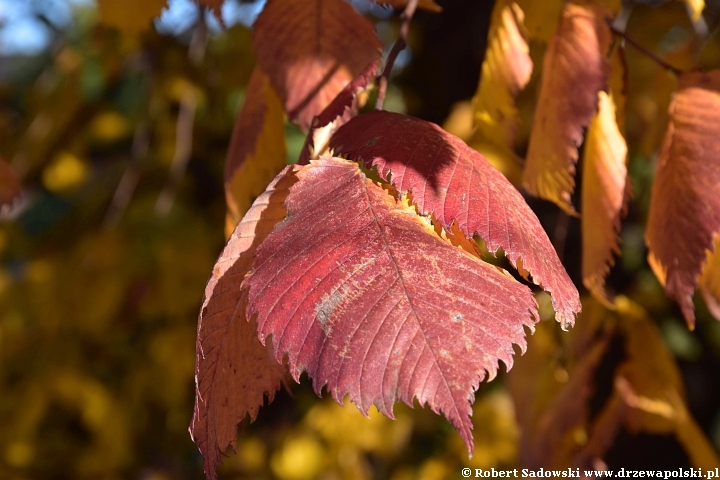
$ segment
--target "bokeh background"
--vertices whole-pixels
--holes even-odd
[[[0,479],[201,479],[202,460],[187,432],[193,406],[196,321],[206,280],[224,243],[223,164],[230,135],[254,63],[249,27],[265,2],[226,0],[223,10],[225,28],[189,0],[172,0],[160,16],[139,33],[118,29],[100,16],[94,0],[0,0],[0,155],[23,180],[24,197],[0,214]],[[502,377],[478,391],[474,417],[476,446],[472,461],[451,426],[428,410],[398,406],[396,422],[372,412],[369,418],[313,394],[307,382],[280,393],[273,404],[263,409],[257,422],[243,427],[236,454],[228,456],[220,471],[221,478],[336,479],[459,479],[461,467],[516,467],[519,431],[513,402]],[[666,121],[667,105],[675,85],[673,76],[631,49],[627,128],[634,199],[622,231],[623,256],[611,273],[609,285],[647,309],[682,371],[690,410],[715,448],[720,447],[720,327],[698,301],[698,328],[690,333],[646,265],[643,233],[656,152]],[[409,48],[397,62],[385,107],[438,122],[473,144],[471,98],[476,91],[493,1],[439,0],[443,14],[416,13]],[[639,42],[678,66],[720,66],[719,2],[706,2],[704,46],[694,58],[688,51],[698,34],[680,2],[635,3],[626,23]],[[579,281],[579,225],[548,204],[530,199],[577,285]],[[392,11],[357,0],[352,3],[376,22],[381,40],[391,46],[399,26]],[[684,457],[683,449],[672,439],[626,438],[636,451]],[[538,73],[520,99],[527,134],[537,90]],[[294,125],[287,125],[288,163],[295,162],[305,136]],[[201,23],[209,35],[200,59],[187,55],[193,34]],[[619,443],[613,457],[624,467],[626,446]],[[512,180],[520,165],[504,164],[502,169]],[[542,50],[533,45],[536,60]]]

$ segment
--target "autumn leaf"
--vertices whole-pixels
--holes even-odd
[[[321,113],[314,118],[299,157],[298,164],[307,165],[311,159],[318,159],[322,155],[327,154],[329,140],[337,129],[357,114],[357,106],[355,100],[359,92],[367,88],[370,83],[374,81],[379,67],[379,61],[373,61],[354,79],[344,87],[342,91],[325,107]]]
[[[226,237],[230,234],[258,195],[262,193],[265,187],[286,164],[286,148],[284,136],[285,123],[283,106],[265,74],[256,66],[246,89],[245,101],[238,116],[229,145],[225,166],[225,191],[228,208],[226,219]]]
[[[720,69],[708,73],[690,72],[680,76],[679,88],[670,106],[670,121],[659,157],[653,189],[645,238],[649,251],[648,260],[655,274],[664,286],[667,294],[678,303],[689,326],[694,327],[695,317],[692,297],[706,258],[706,252],[714,249],[714,234],[720,233],[720,196],[716,193],[720,182],[720,146],[717,127],[720,122]]]
[[[22,188],[19,180],[11,168],[4,160],[0,159],[0,209],[7,205],[11,204],[21,193]]]
[[[529,47],[522,31],[524,14],[516,4],[506,5],[501,1],[494,7],[501,10],[493,15],[498,24],[492,26],[489,36],[488,47],[482,67],[479,86],[473,101],[475,109],[475,125],[485,138],[492,139],[510,146],[514,144],[520,120],[518,111],[514,103],[514,98],[527,85],[532,72],[533,64],[529,54]]]
[[[101,22],[131,34],[136,34],[150,27],[152,19],[160,15],[161,11],[166,5],[167,0],[97,0],[98,4],[99,18]]]
[[[716,319],[720,321],[720,234],[715,234],[714,239],[714,249],[713,253],[707,252],[707,262],[703,270],[703,273],[700,279],[700,288],[709,311]]]
[[[207,285],[198,324],[196,378],[196,402],[190,432],[205,460],[205,471],[209,479],[214,479],[222,455],[229,446],[235,446],[238,425],[247,415],[253,421],[266,396],[270,402],[279,388],[287,369],[272,358],[272,354],[258,341],[256,325],[250,315],[246,316],[247,294],[240,286],[246,273],[251,269],[256,248],[268,235],[276,224],[284,218],[286,213],[283,203],[288,194],[288,190],[297,180],[293,173],[298,167],[287,166],[258,198],[233,233],[215,266]]]
[[[258,63],[270,78],[272,84],[280,96],[290,119],[298,122],[304,131],[308,131],[314,116],[320,113],[351,80],[359,74],[372,61],[378,59],[382,45],[376,35],[373,24],[359,14],[344,0],[269,0],[253,27],[253,43]]]
[[[627,166],[626,168],[627,146],[617,126],[614,99],[602,90],[598,94],[598,112],[593,119],[588,130],[584,151],[582,202],[582,261],[583,283],[595,296],[607,305],[611,305],[605,287],[605,278],[614,262],[613,256],[620,253],[618,234],[620,230],[621,218],[626,201]]]
[[[287,355],[290,372],[297,381],[304,370],[312,378],[315,391],[320,393],[324,385],[339,403],[346,394],[365,414],[372,405],[392,419],[397,400],[412,406],[414,398],[441,413],[456,427],[470,452],[473,448],[470,399],[483,379],[496,377],[499,360],[512,367],[513,343],[524,349],[524,326],[532,326],[537,318],[536,303],[530,290],[496,268],[440,239],[424,219],[366,178],[355,162],[326,157],[303,168],[287,199],[288,215],[258,248],[253,272],[245,281],[248,293],[248,315],[256,315],[261,341],[272,335],[273,350],[278,361]]]
[[[589,125],[597,109],[597,93],[606,88],[609,71],[609,62],[606,57],[611,39],[610,30],[604,19],[610,12],[594,4],[581,5],[569,3],[565,5],[562,18],[546,52],[543,64],[543,74],[538,102],[530,138],[523,178],[523,184],[527,191],[533,195],[552,201],[569,214],[576,213],[569,199],[574,189],[575,164],[578,158],[577,148],[583,142],[583,132]]]
[[[442,11],[442,7],[433,0],[418,0],[418,8],[427,10],[438,13]],[[384,6],[388,6],[397,9],[404,9],[409,1],[407,0],[370,0],[376,3]]]
[[[581,309],[578,293],[559,260],[555,251],[536,217],[517,190],[477,152],[436,125],[419,119],[385,111],[375,111],[356,117],[340,128],[331,140],[331,148],[335,155],[343,155],[364,163],[367,168],[376,166],[381,177],[386,178],[402,193],[411,192],[413,201],[421,215],[433,215],[445,229],[451,230],[454,221],[467,238],[477,235],[484,240],[489,251],[494,252],[501,247],[506,256],[517,269],[518,264],[531,273],[533,281],[552,294],[557,320],[566,328],[573,325],[576,313]]]

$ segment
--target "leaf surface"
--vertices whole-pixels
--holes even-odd
[[[0,208],[10,204],[16,198],[21,194],[22,187],[20,182],[14,172],[4,160],[0,159]]]
[[[498,2],[495,8],[501,10],[492,16],[497,23],[492,26],[489,36],[488,48],[483,62],[479,86],[473,101],[475,109],[475,124],[485,138],[493,139],[511,146],[514,144],[520,119],[514,100],[518,93],[527,85],[532,72],[533,64],[529,54],[529,48],[522,29],[524,14],[516,4],[506,5],[502,2]]]
[[[277,362],[265,346],[258,341],[256,323],[246,316],[247,292],[240,288],[245,275],[251,267],[257,247],[287,214],[283,203],[296,179],[293,172],[296,167],[287,166],[258,198],[233,233],[215,266],[206,288],[198,326],[196,374],[196,402],[190,432],[205,460],[205,471],[208,479],[214,479],[223,453],[230,446],[235,446],[238,425],[247,415],[253,421],[266,395],[271,402],[288,369]]]
[[[246,89],[245,99],[235,124],[229,146],[225,166],[225,191],[228,208],[226,219],[226,235],[229,236],[257,196],[263,192],[265,187],[286,165],[285,123],[283,106],[265,74],[256,66]]]
[[[412,192],[412,200],[422,215],[433,215],[445,229],[450,230],[454,221],[467,238],[478,235],[484,240],[489,251],[493,252],[500,248],[515,267],[520,261],[523,268],[532,273],[533,281],[552,294],[557,320],[565,327],[573,325],[575,316],[581,307],[577,290],[568,276],[537,218],[519,193],[504,176],[492,167],[485,158],[456,137],[445,132],[437,125],[415,118],[383,111],[375,111],[355,118],[339,129],[331,140],[331,149],[336,154],[364,162],[367,168],[377,167],[381,177],[386,178],[391,174],[391,182],[401,193]]]
[[[720,138],[717,133],[720,122],[720,69],[708,73],[692,72],[681,75],[678,91],[670,107],[670,120],[659,158],[652,191],[649,215],[646,232],[646,243],[649,249],[648,259],[653,270],[665,287],[666,293],[678,303],[688,324],[694,326],[695,317],[692,297],[706,258],[706,251],[714,251],[714,234],[720,233],[720,196],[717,189],[720,184]]]
[[[356,115],[358,109],[355,101],[358,93],[374,81],[379,67],[379,61],[373,61],[354,79],[344,87],[342,91],[326,106],[320,114],[313,118],[312,124],[305,141],[298,161],[299,165],[307,165],[312,158],[314,160],[327,153],[329,141],[337,129]]]
[[[365,414],[372,405],[393,419],[393,404],[399,400],[411,406],[414,399],[441,413],[455,426],[471,452],[472,448],[471,399],[481,380],[495,377],[500,359],[510,369],[514,343],[525,350],[524,327],[535,324],[538,308],[530,290],[503,272],[439,238],[427,222],[364,176],[356,163],[326,157],[303,168],[287,199],[288,216],[258,249],[254,270],[244,283],[249,289],[248,314],[257,316],[260,339],[273,335],[273,349],[278,360],[287,354],[290,371],[296,380],[306,370],[318,394],[324,385],[339,403],[346,394]]]
[[[545,54],[539,98],[531,132],[523,178],[523,186],[531,194],[555,203],[569,214],[576,213],[569,200],[575,185],[574,176],[578,153],[577,148],[582,143],[584,129],[588,127],[597,109],[597,96],[599,91],[605,89],[609,72],[609,62],[606,57],[612,36],[604,18],[610,14],[608,10],[594,4],[580,5],[569,3],[564,6],[562,18]]]
[[[297,120],[303,131],[308,131],[314,116],[320,113],[351,80],[359,74],[371,62],[379,58],[381,43],[375,34],[374,25],[358,13],[345,0],[269,0],[253,27],[253,45],[259,64],[268,75],[272,84],[280,95],[290,119]]]
[[[627,145],[617,125],[615,108],[613,97],[601,90],[598,94],[599,110],[593,119],[588,130],[584,152],[582,203],[582,267],[583,283],[596,297],[611,306],[605,287],[605,279],[614,263],[614,255],[620,254],[618,234],[620,230],[622,213],[625,205],[627,172],[626,162],[627,152]]]

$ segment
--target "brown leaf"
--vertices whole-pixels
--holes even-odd
[[[253,421],[266,396],[271,402],[288,368],[279,364],[258,340],[255,321],[246,316],[247,293],[240,288],[245,275],[251,267],[257,247],[287,214],[283,203],[291,186],[297,181],[294,172],[298,167],[287,166],[258,198],[233,233],[215,266],[207,285],[198,324],[195,410],[190,429],[191,436],[204,456],[206,476],[214,480],[223,453],[230,446],[236,447],[237,425],[248,415]]]
[[[1,208],[12,203],[21,193],[22,188],[19,180],[11,168],[4,160],[0,159],[0,208]]]
[[[375,34],[374,25],[359,14],[344,0],[269,0],[253,27],[253,44],[259,64],[268,75],[272,84],[279,93],[290,119],[297,120],[303,130],[307,132],[315,115],[319,114],[352,79],[359,74],[371,62],[379,58],[381,43]]]
[[[627,172],[626,162],[627,154],[627,145],[617,126],[614,99],[602,90],[598,94],[599,110],[593,119],[588,130],[584,151],[582,202],[582,261],[583,283],[595,296],[607,305],[611,305],[605,290],[605,278],[614,262],[613,255],[620,254],[618,234],[620,230],[622,213],[625,205]]]
[[[529,193],[555,203],[569,214],[576,214],[569,200],[574,188],[575,165],[578,158],[577,148],[583,142],[583,132],[589,125],[597,108],[597,93],[606,87],[609,70],[609,62],[606,57],[611,39],[610,30],[604,19],[610,14],[607,10],[594,4],[581,5],[569,3],[564,8],[562,18],[545,54],[541,87],[530,139],[523,177],[523,185]]]
[[[519,193],[504,176],[492,167],[484,157],[436,125],[419,119],[385,111],[376,111],[354,118],[338,130],[331,140],[331,148],[335,153],[364,162],[367,168],[376,166],[382,179],[391,176],[390,182],[402,193],[411,192],[413,201],[422,215],[433,215],[446,230],[451,230],[454,221],[467,238],[478,235],[484,240],[489,251],[494,252],[501,248],[514,267],[521,261],[523,268],[531,273],[533,281],[552,294],[557,320],[566,328],[573,325],[575,316],[581,307],[577,290],[568,276],[537,218]]]
[[[720,123],[720,69],[708,73],[692,72],[681,75],[679,89],[670,107],[670,121],[659,158],[652,194],[646,233],[646,243],[650,251],[648,259],[654,272],[664,286],[666,293],[678,303],[689,326],[694,327],[695,316],[692,297],[706,257],[706,251],[712,251],[714,247],[713,235],[720,232],[720,196],[717,189],[720,183],[720,140],[717,127]]]
[[[495,377],[500,359],[511,368],[514,343],[525,350],[524,327],[535,324],[538,308],[530,290],[501,271],[441,239],[424,219],[366,178],[355,163],[340,159],[324,158],[302,168],[287,200],[288,216],[259,247],[253,273],[244,281],[249,290],[248,313],[257,317],[261,340],[271,334],[277,360],[287,354],[290,371],[296,380],[307,371],[318,394],[325,385],[339,403],[346,394],[366,414],[372,404],[392,419],[394,403],[400,401],[412,406],[414,399],[447,416],[472,452],[471,397],[482,379]]]
[[[522,30],[524,14],[516,4],[506,5],[502,2],[498,2],[495,8],[502,10],[494,15],[494,20],[498,23],[492,25],[478,88],[473,101],[475,112],[475,124],[484,137],[513,146],[520,120],[514,100],[518,93],[527,85],[532,72],[533,64],[529,54],[529,48]]]
[[[407,6],[408,0],[370,0],[378,4],[391,7],[397,9],[403,9]],[[442,7],[433,0],[419,0],[418,4],[418,8],[419,8],[438,13],[442,11]]]
[[[235,124],[228,149],[224,173],[225,193],[228,210],[226,217],[226,236],[229,236],[257,196],[263,192],[265,187],[286,165],[285,122],[283,107],[268,78],[260,69],[256,67],[246,88],[245,99]]]

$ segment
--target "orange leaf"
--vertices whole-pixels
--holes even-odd
[[[9,165],[0,158],[0,208],[10,204],[16,198],[20,195],[22,187],[19,180]]]
[[[303,130],[307,132],[315,115],[319,114],[352,79],[363,71],[370,62],[379,58],[381,43],[375,34],[374,25],[359,14],[344,0],[269,0],[253,27],[253,42],[256,56],[260,65],[270,78],[272,84],[280,95],[291,120],[297,120]]]
[[[595,296],[607,305],[611,305],[605,290],[605,278],[614,262],[613,255],[620,253],[618,236],[625,199],[627,172],[626,162],[627,154],[627,145],[617,126],[613,98],[601,90],[598,94],[599,111],[593,119],[588,130],[584,153],[582,201],[582,261],[583,283]]]
[[[286,164],[286,150],[284,133],[285,123],[283,108],[266,75],[256,66],[246,89],[245,100],[236,122],[230,142],[225,165],[225,189],[228,212],[226,219],[226,235],[230,234],[250,206],[253,200],[263,191],[265,187]]]
[[[717,127],[720,123],[720,70],[715,70],[707,73],[691,72],[680,75],[679,88],[670,107],[670,120],[659,158],[655,180],[653,186],[646,235],[646,242],[650,252],[648,258],[653,271],[664,285],[666,293],[678,303],[690,328],[694,327],[695,316],[692,297],[706,257],[706,252],[714,249],[714,234],[720,233],[720,196],[717,189],[720,184],[720,140]]]
[[[576,213],[569,199],[574,189],[575,164],[578,158],[577,147],[583,142],[583,132],[588,126],[596,110],[598,91],[605,89],[609,72],[609,63],[606,56],[611,40],[610,30],[604,19],[609,11],[594,4],[580,5],[570,3],[565,6],[562,18],[546,52],[543,65],[543,75],[538,103],[531,133],[523,179],[523,184],[529,193],[554,202],[569,214]]]
[[[495,377],[501,360],[511,368],[514,344],[525,348],[524,328],[537,322],[537,306],[531,291],[501,271],[441,239],[414,209],[396,201],[387,191],[368,180],[354,162],[327,157],[302,168],[287,200],[288,216],[258,248],[253,272],[244,283],[249,288],[248,315],[256,315],[261,339],[271,335],[276,360],[287,354],[290,371],[296,380],[306,370],[318,394],[324,385],[339,403],[346,394],[366,414],[372,404],[392,419],[394,403],[400,401],[412,406],[414,399],[447,416],[472,452],[471,397],[482,379]]]
[[[288,368],[279,364],[257,338],[256,322],[246,317],[247,293],[239,287],[252,265],[256,248],[268,235],[276,224],[286,216],[286,210],[283,203],[288,194],[288,188],[297,181],[293,173],[296,167],[287,166],[258,198],[233,233],[215,266],[206,288],[198,325],[196,379],[196,402],[190,432],[205,460],[205,471],[208,479],[214,479],[222,455],[229,446],[235,447],[238,424],[248,415],[253,421],[266,395],[271,402]]]
[[[701,290],[707,306],[710,312],[716,319],[720,321],[720,234],[715,234],[714,243],[714,253],[707,252],[707,262],[704,268],[700,281]]]

